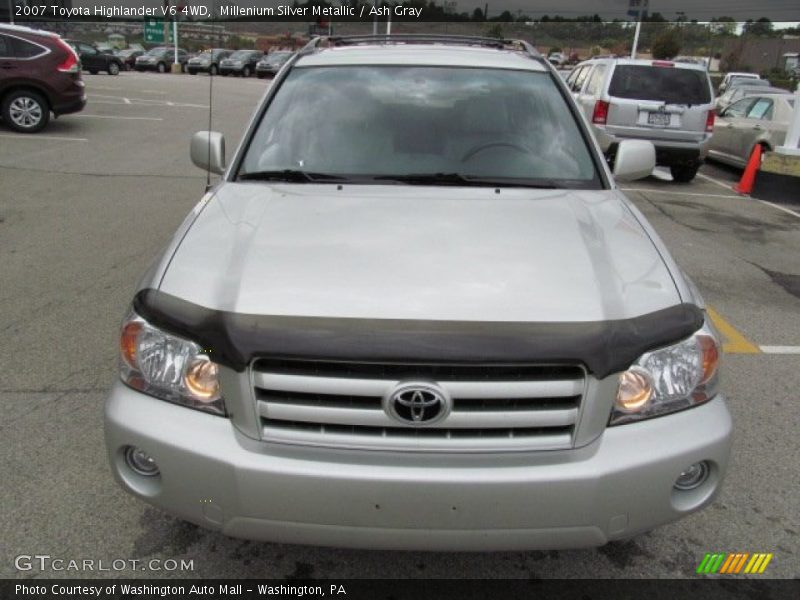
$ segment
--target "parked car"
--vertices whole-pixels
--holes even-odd
[[[708,74],[704,68],[694,64],[655,60],[627,59],[592,59],[577,66],[565,81],[591,124],[596,139],[609,160],[613,159],[620,141],[627,139],[646,139],[655,143],[657,164],[669,167],[674,181],[689,182],[694,178],[707,153],[714,121],[713,91]]]
[[[48,124],[51,112],[55,117],[83,110],[86,103],[85,87],[80,70],[80,62],[75,51],[59,35],[26,27],[0,24],[0,117],[7,126],[16,131],[24,133],[33,133],[41,130]]]
[[[288,51],[273,51],[259,60],[256,66],[256,75],[260,78],[270,78],[275,76],[280,69],[294,54],[294,52]]]
[[[715,124],[709,152],[710,157],[734,166],[745,167],[756,145],[761,145],[764,151],[770,151],[783,144],[785,139],[795,102],[795,95],[785,92],[781,94],[757,95],[746,97],[732,104],[720,113]]]
[[[118,52],[117,56],[122,62],[124,70],[129,71],[135,68],[136,59],[144,54],[144,51],[140,49],[123,49]]]
[[[760,85],[736,85],[738,86],[729,87],[725,93],[716,99],[715,106],[717,114],[732,104],[745,97],[754,95],[775,94],[784,94],[789,92],[782,88]]]
[[[257,50],[239,50],[234,52],[227,58],[220,61],[220,67],[219,71],[221,75],[226,76],[230,74],[246,77],[249,77],[255,73],[257,64],[265,54],[261,51]]]
[[[174,51],[174,47],[165,47],[163,46],[150,49],[141,56],[136,59],[134,68],[138,71],[144,71],[153,70],[162,73],[169,71],[175,60]],[[181,66],[181,70],[184,72],[189,59],[188,53],[184,49],[178,48],[178,61]]]
[[[187,72],[193,75],[199,72],[205,72],[213,75],[217,75],[219,68],[220,62],[232,54],[233,51],[222,48],[217,48],[204,51],[188,60],[187,65]]]
[[[567,56],[563,53],[559,52],[554,52],[549,55],[548,59],[551,63],[557,67],[564,65],[568,60]]]
[[[124,67],[123,60],[116,56],[110,51],[104,52],[100,50],[92,43],[75,40],[67,39],[66,42],[75,50],[79,57],[82,68],[92,74],[96,74],[102,71],[104,71],[111,75],[117,76]]]
[[[755,73],[743,72],[729,72],[724,77],[719,87],[718,91],[720,95],[726,91],[734,79],[744,80],[744,79],[748,80],[748,83],[752,84],[754,80],[759,80],[761,76]]]
[[[655,150],[648,140],[620,140],[613,174],[594,143],[587,124],[550,63],[525,42],[460,37],[395,35],[314,40],[280,72],[228,164],[222,133],[199,131],[191,141],[192,161],[222,178],[202,199],[139,284],[120,333],[120,376],[105,402],[105,440],[112,471],[126,491],[178,517],[234,536],[291,543],[426,550],[485,550],[595,546],[626,538],[690,514],[713,502],[727,467],[731,441],[731,418],[716,375],[721,349],[698,292],[641,213],[614,183],[648,176],[655,164]]]

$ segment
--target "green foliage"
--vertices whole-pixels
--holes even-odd
[[[504,38],[503,29],[502,25],[498,22],[486,26],[486,37],[500,38],[500,39]]]
[[[657,37],[654,40],[651,47],[651,52],[654,59],[671,59],[679,54],[682,45],[680,33],[677,29],[673,27],[664,31]]]

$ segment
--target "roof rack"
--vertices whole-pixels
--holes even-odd
[[[308,53],[323,47],[334,47],[364,45],[414,44],[439,44],[473,46],[523,52],[532,58],[544,60],[542,56],[528,41],[513,39],[505,39],[488,37],[436,34],[378,34],[374,35],[332,36],[319,36],[314,38],[302,49],[300,53]]]

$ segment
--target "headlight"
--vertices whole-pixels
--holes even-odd
[[[123,322],[120,338],[120,372],[122,380],[131,387],[158,398],[216,414],[225,415],[225,408],[219,387],[219,368],[196,343],[180,338],[156,328],[132,312]]]
[[[610,421],[611,426],[649,418],[695,406],[713,398],[718,389],[719,341],[707,322],[703,327],[690,337],[676,344],[646,353],[627,370],[620,374],[620,381]]]

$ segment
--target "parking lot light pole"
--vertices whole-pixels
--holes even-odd
[[[14,13],[15,1],[13,0],[8,0],[9,10],[9,14],[10,24],[14,25]]]
[[[785,139],[784,144],[776,148],[776,153],[786,155],[800,157],[800,88],[794,93],[794,103],[793,110],[789,125]]]

